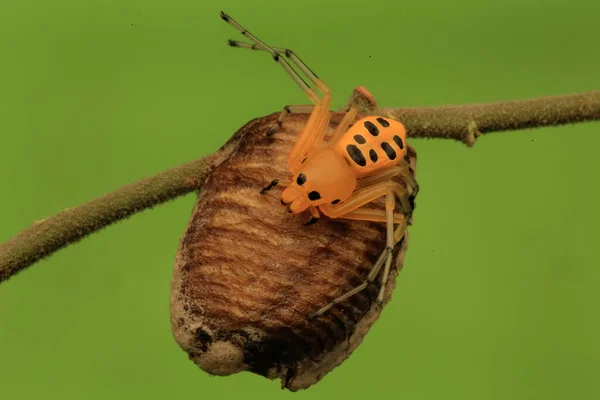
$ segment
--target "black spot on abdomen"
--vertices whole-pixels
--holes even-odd
[[[378,136],[379,134],[379,129],[373,123],[369,121],[365,121],[364,124],[364,126],[372,136]]]
[[[396,152],[395,151],[391,145],[387,142],[383,142],[382,144],[381,142],[381,148],[383,149],[387,156],[390,160],[394,160],[397,156]]]
[[[370,149],[369,152],[369,156],[372,162],[376,162],[378,160],[378,156],[377,152],[373,149]]]
[[[403,147],[404,149],[404,144],[402,139],[397,135],[396,134],[393,138],[394,141],[402,151]]]
[[[364,144],[366,143],[366,139],[362,135],[358,134],[353,136],[354,140],[359,144]]]
[[[377,117],[376,120],[381,126],[385,128],[385,127],[389,127],[390,125],[388,121],[381,117]]]
[[[366,164],[366,160],[363,154],[359,148],[355,145],[347,145],[346,148],[348,154],[355,163],[360,166],[365,166]]]

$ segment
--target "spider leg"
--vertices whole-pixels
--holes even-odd
[[[266,186],[267,187],[262,188],[260,192],[261,194],[265,194],[272,188],[278,185],[279,181],[280,180],[276,179],[272,181]]]
[[[358,102],[360,98],[363,101],[367,100],[371,108],[376,109],[375,101],[370,93],[362,86],[355,88],[349,105],[341,110],[351,114],[341,121],[333,135],[328,142],[332,147],[342,136],[353,122],[359,111]],[[299,68],[314,84],[317,81],[321,82],[314,72],[290,49],[278,47],[270,47],[276,52],[289,58],[295,66]],[[310,105],[305,106],[286,106],[280,115],[276,124],[268,132],[269,136],[277,132],[282,125],[283,120],[291,113],[309,113],[312,109]],[[263,51],[266,50],[256,45],[233,40],[228,40],[228,44],[232,47]],[[290,110],[291,107],[295,108]]]
[[[282,181],[278,179],[274,179],[265,187],[261,189],[260,194],[265,194],[271,189],[276,186],[280,186],[285,187],[289,186],[291,183],[290,179],[286,179]]]
[[[275,124],[271,127],[267,133],[267,136],[271,136],[277,132],[282,126],[284,120],[290,113],[311,113],[315,105],[286,105],[282,111]],[[300,70],[314,82],[318,78],[302,60],[298,57],[291,50],[279,47],[271,47],[275,52],[282,56],[284,55],[290,59]],[[229,39],[228,44],[232,47],[264,51],[266,50],[255,44],[246,43]]]
[[[370,186],[380,182],[386,181],[400,174],[409,187],[411,193],[411,197],[415,198],[419,190],[419,185],[413,176],[410,172],[408,163],[404,160],[397,165],[386,169],[375,175],[373,175],[360,179],[357,184],[357,190]]]
[[[327,86],[292,50],[279,47],[272,47],[263,42],[225,14],[221,12],[221,17],[255,43],[251,44],[232,40],[228,40],[228,44],[233,47],[265,51],[270,52],[274,59],[283,66],[286,71],[316,105],[319,100],[318,95],[306,83],[301,77],[283,57],[284,55],[307,77],[313,85],[325,95],[331,91]],[[303,105],[289,106],[285,106],[276,122],[267,133],[267,137],[276,133],[282,125],[284,119],[291,113],[310,113],[313,108],[309,105]]]
[[[296,113],[308,113],[310,114],[313,110],[315,106],[313,105],[286,105],[280,114],[276,122],[267,132],[267,136],[271,136],[277,132],[282,126],[283,121],[289,114]]]
[[[328,204],[319,205],[324,214],[332,218],[344,218],[348,215],[348,219],[379,221],[384,219],[382,213],[375,210],[360,209],[362,206],[382,196],[386,199],[385,213],[386,231],[386,246],[363,283],[350,291],[335,299],[330,303],[310,316],[313,318],[323,313],[336,304],[361,291],[367,287],[369,283],[373,282],[383,265],[384,269],[380,290],[377,299],[378,304],[382,303],[391,266],[394,245],[401,240],[406,230],[406,220],[404,215],[400,214],[397,217],[394,213],[395,205],[395,195],[398,194],[407,199],[405,193],[405,189],[398,183],[389,180],[374,184],[356,191],[350,199],[343,203],[335,206]],[[407,200],[403,207],[411,206]],[[394,230],[395,221],[399,226]]]
[[[321,143],[327,130],[331,116],[329,109],[331,102],[331,93],[326,84],[322,81],[291,51],[286,49],[285,55],[293,61],[311,80],[314,84],[323,94],[323,98],[319,98],[317,94],[300,76],[292,67],[285,58],[271,47],[259,39],[226,14],[221,12],[221,18],[234,27],[261,49],[268,52],[273,56],[274,60],[278,62],[307,95],[315,105],[310,116],[291,153],[288,162],[291,171],[296,171],[299,167],[303,158],[308,154],[314,143]]]
[[[387,278],[391,264],[391,252],[384,251],[379,257],[366,278],[363,283],[333,300],[329,303],[308,317],[310,318],[314,318],[324,313],[333,307],[333,306],[342,302],[348,298],[362,291],[371,283],[375,280],[384,262],[386,263],[387,274],[384,270],[384,277],[382,281],[382,286],[377,300],[380,302],[379,297],[383,298]],[[395,241],[398,242],[402,239],[406,230],[406,225],[404,217],[400,216],[399,218],[395,217],[396,222],[400,224],[396,229],[395,234]],[[366,216],[366,214],[364,220],[380,221],[380,215]],[[357,213],[355,218],[348,218],[351,219],[364,219],[357,217],[360,215]],[[378,211],[380,210],[360,210],[363,211]],[[385,211],[381,211],[383,215],[385,219]],[[374,220],[370,218],[374,216]],[[398,238],[396,240],[396,233]]]
[[[377,220],[383,219],[381,213],[375,213],[370,210],[359,209],[360,207],[385,195],[386,204],[385,209],[386,235],[386,246],[363,283],[337,298],[311,315],[310,319],[320,315],[338,303],[365,289],[369,284],[375,280],[382,266],[384,270],[380,290],[377,299],[378,304],[382,303],[391,266],[394,245],[402,238],[406,229],[406,221],[402,213],[398,219],[394,214],[395,204],[395,192],[404,191],[400,184],[390,181],[385,181],[357,191],[351,198],[342,204],[334,206],[327,204],[320,205],[322,212],[332,218],[345,218],[346,214],[351,219]],[[398,228],[394,232],[394,225],[396,221],[400,222]]]
[[[311,205],[309,208],[311,214],[311,218],[304,224],[307,225],[311,225],[319,221],[320,217],[320,214],[317,208],[316,207]]]
[[[311,82],[313,82],[320,91],[321,89],[319,87],[322,81],[318,77],[292,50],[280,47],[268,46],[273,50],[280,55],[284,55],[309,78]],[[269,51],[266,49],[261,47],[255,43],[251,44],[233,40],[229,39],[228,44],[232,47],[250,49],[250,50]]]
[[[329,140],[327,145],[330,147],[334,146],[353,123],[358,113],[358,104],[352,104],[342,119],[337,126],[334,132]],[[275,123],[267,132],[267,136],[271,136],[279,131],[283,124],[284,119],[292,113],[311,113],[315,106],[313,105],[287,105],[283,109]]]
[[[327,146],[331,148],[337,143],[353,123],[358,113],[358,105],[354,102],[353,102],[336,128],[333,134],[329,140]]]
[[[288,74],[305,93],[313,103],[317,104],[319,101],[319,96],[302,78],[292,67],[288,61],[278,52],[255,36],[250,32],[239,24],[228,15],[221,11],[220,15],[222,19],[239,31],[260,49],[268,52],[273,56],[274,60],[280,64]],[[285,50],[286,56],[296,63],[301,70],[307,74],[307,75],[319,90],[324,93],[329,92],[329,88],[290,50],[286,49],[278,49]],[[252,48],[252,45],[242,44],[235,41],[229,41],[230,46]]]
[[[311,90],[299,75],[291,67],[289,63],[279,56],[285,55],[315,86],[319,90],[324,93],[329,92],[329,89],[323,81],[291,50],[286,48],[270,46],[261,41],[223,12],[221,12],[221,18],[237,29],[245,36],[254,42],[252,43],[246,43],[229,39],[228,44],[233,47],[271,52],[275,60],[279,62],[295,81],[316,105],[316,101],[312,93],[308,93],[307,90]],[[352,114],[341,122],[339,127],[329,141],[330,145],[334,145],[343,135],[348,128],[353,122],[360,108],[358,102],[365,103],[369,110],[375,110],[377,106],[373,97],[364,87],[360,86],[355,88],[346,111]],[[297,106],[299,111],[291,111],[286,108],[291,106],[286,106],[280,115],[275,125],[269,129],[267,135],[270,136],[277,132],[282,125],[284,119],[292,112],[309,112],[307,106]]]
[[[345,214],[340,218],[346,219],[367,221],[378,222],[387,222],[386,210],[383,210],[359,208]],[[394,232],[394,243],[397,244],[401,240],[404,235],[405,231],[403,224],[406,222],[406,218],[403,214],[395,213],[394,216],[394,224],[398,224]]]
[[[295,175],[301,168],[302,160],[309,155],[311,149],[315,149],[318,144],[322,143],[325,135],[329,126],[331,115],[329,108],[331,101],[331,92],[326,92],[322,100],[314,108],[307,122],[299,136],[289,156],[288,163],[289,170]]]
[[[334,147],[347,131],[354,122],[357,116],[361,112],[371,112],[376,110],[377,106],[375,100],[369,91],[365,88],[361,86],[357,86],[350,97],[347,107],[345,110],[346,113],[336,128],[332,136],[328,142],[328,147]]]
[[[412,207],[406,190],[401,184],[391,180],[389,178],[382,182],[373,182],[368,186],[364,184],[361,187],[357,188],[350,198],[344,202],[338,205],[322,204],[319,206],[324,214],[332,218],[344,218],[345,214],[384,195],[385,193],[384,188],[388,188],[392,194],[396,195],[405,214],[412,214]],[[375,177],[380,174],[372,176]],[[387,169],[384,173],[388,172]]]
[[[380,256],[376,263],[372,268],[367,278],[362,284],[336,298],[326,305],[309,316],[309,319],[312,319],[318,316],[323,314],[337,304],[358,293],[363,290],[374,280],[382,265],[384,261],[384,257],[388,254],[384,252]]]

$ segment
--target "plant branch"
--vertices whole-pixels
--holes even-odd
[[[65,210],[49,218],[36,222],[30,227],[11,239],[0,245],[0,282],[6,280],[18,272],[39,260],[64,247],[78,241],[86,236],[111,224],[143,210],[170,200],[199,188],[209,174],[211,163],[210,157],[191,162],[123,187],[79,206]]]
[[[39,260],[68,245],[73,243],[98,230],[138,212],[199,189],[212,170],[229,157],[245,134],[252,130],[261,129],[267,132],[279,114],[279,111],[269,116],[253,120],[240,129],[216,154],[163,172],[133,184],[124,187],[77,207],[65,210],[42,221],[37,222],[16,236],[0,245],[0,283]],[[458,140],[472,147],[479,134],[485,133],[600,120],[600,91],[577,94],[515,101],[459,106],[412,108],[390,108],[376,109],[373,98],[363,98],[361,112],[366,113],[373,111],[404,122],[410,138],[437,138]],[[355,91],[350,98],[364,96],[365,91]]]
[[[471,148],[480,134],[501,131],[506,131],[547,126],[555,126],[596,120],[600,120],[600,91],[585,93],[502,102],[459,106],[383,109],[382,113],[402,122],[406,126],[409,137],[454,139],[462,142]]]

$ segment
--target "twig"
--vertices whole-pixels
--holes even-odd
[[[73,243],[94,232],[138,212],[199,189],[214,167],[224,161],[235,148],[236,141],[243,139],[244,133],[251,129],[263,129],[267,131],[279,113],[254,120],[242,127],[216,155],[188,163],[119,189],[75,208],[68,209],[33,225],[8,241],[0,245],[0,283],[39,260],[68,245]],[[458,140],[471,147],[481,133],[560,125],[587,121],[600,120],[600,91],[585,93],[506,102],[472,105],[423,108],[407,108],[368,110],[397,119],[404,123],[411,138],[437,138]]]
[[[35,221],[33,225],[16,236],[0,245],[0,283],[39,260],[68,245],[78,241],[86,236],[111,224],[146,209],[188,193],[200,187],[209,173],[212,159],[200,159],[160,173],[156,175],[126,186],[76,207],[67,209],[42,221]]]
[[[383,109],[382,113],[403,122],[406,127],[409,137],[454,139],[462,142],[471,147],[479,135],[484,133],[569,124],[595,120],[600,120],[600,91],[532,99],[461,106],[450,106],[426,108],[409,108]]]

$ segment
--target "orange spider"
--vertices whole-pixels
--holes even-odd
[[[381,222],[387,222],[387,245],[365,280],[361,285],[337,298],[311,315],[311,318],[323,313],[336,304],[361,291],[376,278],[382,266],[385,264],[381,287],[377,300],[380,305],[383,300],[386,284],[391,266],[393,248],[405,234],[407,216],[412,214],[412,207],[408,194],[402,185],[391,179],[398,175],[403,175],[415,196],[418,190],[418,185],[409,172],[406,160],[406,131],[403,123],[381,116],[368,116],[353,123],[358,113],[358,104],[352,103],[326,145],[322,145],[330,120],[331,93],[328,87],[289,49],[268,46],[222,11],[221,18],[234,27],[255,44],[250,44],[229,40],[231,46],[269,52],[308,96],[314,105],[285,106],[275,126],[266,134],[273,135],[289,113],[310,112],[310,117],[298,138],[289,156],[288,165],[293,180],[286,183],[286,187],[281,196],[281,201],[294,215],[309,209],[312,217],[307,224],[317,221],[321,212],[328,217]],[[323,93],[322,98],[305,82],[286,59],[284,55],[307,76],[317,89]],[[386,196],[385,210],[366,209],[361,207],[381,197]],[[394,213],[396,197],[400,200],[404,213]],[[262,190],[263,194],[279,182],[275,180]]]

